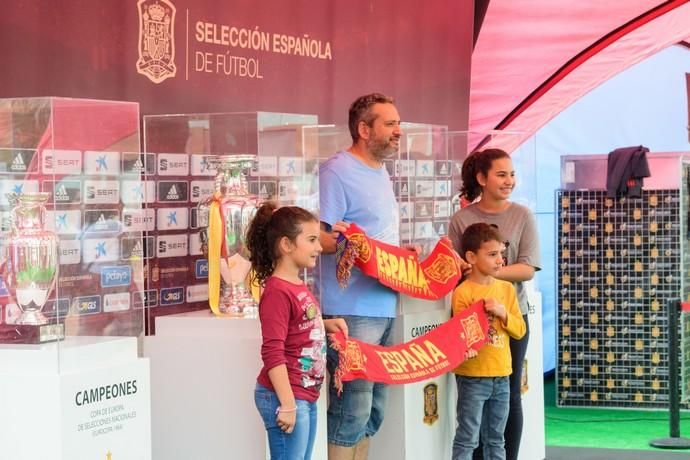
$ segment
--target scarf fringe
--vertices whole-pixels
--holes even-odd
[[[359,257],[361,249],[361,242],[354,240],[349,240],[341,235],[336,247],[336,278],[340,287],[343,289],[347,287],[351,276],[351,272],[357,258]]]
[[[342,377],[349,371],[349,360],[345,351],[347,346],[345,336],[341,336],[345,343],[341,343],[340,339],[336,337],[335,333],[329,334],[330,340],[329,346],[333,349],[338,352],[338,365],[332,376],[334,388],[337,390],[339,397],[342,393],[343,389],[343,382]]]

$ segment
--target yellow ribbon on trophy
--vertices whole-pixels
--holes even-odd
[[[220,264],[221,256],[227,257],[227,248],[225,238],[225,224],[220,203],[221,194],[217,191],[213,196],[209,209],[208,238],[208,269],[209,305],[213,313],[218,316],[222,315],[219,308],[221,277],[220,270]]]

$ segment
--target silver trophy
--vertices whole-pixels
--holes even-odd
[[[3,273],[8,290],[22,312],[15,324],[38,326],[47,324],[48,320],[41,311],[54,287],[58,270],[58,238],[55,233],[45,229],[45,205],[51,193],[23,193],[21,194],[7,194],[8,200],[13,207],[11,211],[11,229],[7,240]]]
[[[202,249],[205,253],[208,249],[208,236],[209,210],[213,201],[218,199],[223,221],[226,254],[221,254],[220,269],[221,275],[219,309],[222,314],[251,316],[257,313],[257,304],[247,286],[247,275],[251,265],[249,261],[244,239],[246,230],[256,211],[259,202],[258,197],[249,193],[245,174],[253,167],[256,159],[255,155],[221,155],[207,158],[209,168],[217,171],[215,182],[215,194],[200,202],[198,209],[199,226],[203,229],[201,233]]]

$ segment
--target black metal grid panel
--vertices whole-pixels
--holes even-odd
[[[557,252],[558,328],[557,405],[564,406],[639,408],[662,408],[668,404],[668,373],[666,304],[669,299],[678,298],[681,292],[680,190],[645,190],[641,198],[607,199],[605,191],[593,190],[557,191]]]

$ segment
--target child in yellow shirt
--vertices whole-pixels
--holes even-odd
[[[461,238],[462,257],[473,267],[466,279],[455,289],[452,298],[453,313],[458,313],[482,298],[485,302],[484,307],[489,317],[489,343],[479,350],[475,357],[467,360],[454,370],[458,389],[457,414],[457,427],[453,445],[452,460],[470,460],[481,436],[483,448],[483,458],[487,460],[502,460],[506,458],[504,442],[504,430],[508,415],[510,394],[509,377],[512,371],[509,337],[519,339],[526,333],[526,326],[519,309],[515,288],[511,283],[494,278],[503,265],[502,251],[506,248],[496,227],[485,223],[478,223],[468,226]]]

